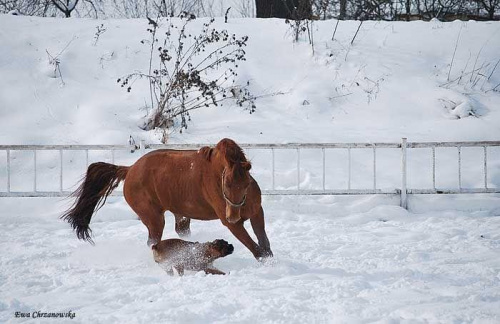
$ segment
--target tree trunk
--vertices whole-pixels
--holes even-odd
[[[406,0],[405,6],[406,8],[406,15],[407,21],[410,21],[411,9],[411,4],[410,0]]]
[[[494,20],[495,6],[493,5],[489,8],[488,12],[488,16],[489,20]]]
[[[296,19],[309,19],[312,14],[312,8],[310,0],[255,0],[256,8],[256,14],[257,18],[273,18]]]
[[[270,1],[262,0],[256,0],[256,17],[259,18],[267,18],[271,16],[271,11],[272,13],[271,7],[271,3]]]
[[[340,5],[339,20],[344,20],[346,18],[347,0],[340,0]]]
[[[59,0],[51,0],[51,3],[56,7],[62,12],[63,12],[66,18],[69,18],[71,15],[71,13],[75,8],[79,1],[80,0],[77,0],[70,6],[69,0],[65,1],[67,2],[65,3]]]

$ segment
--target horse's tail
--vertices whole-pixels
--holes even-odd
[[[111,193],[119,184],[126,177],[129,167],[123,166],[119,166],[102,162],[98,162],[90,165],[85,176],[82,180],[81,185],[70,195],[77,198],[72,207],[65,212],[61,217],[69,223],[76,232],[78,238],[93,244],[91,237],[91,232],[89,225],[92,215],[103,206],[107,198]]]

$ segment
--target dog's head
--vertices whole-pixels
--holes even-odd
[[[228,243],[227,241],[221,239],[217,239],[212,242],[207,243],[205,251],[205,257],[210,260],[214,260],[218,258],[224,257],[233,253],[234,249],[233,245]]]

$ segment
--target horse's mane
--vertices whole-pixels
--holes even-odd
[[[217,150],[222,153],[220,154],[225,157],[226,161],[231,165],[239,162],[247,162],[246,157],[242,149],[232,140],[227,138],[223,138],[216,146]]]
[[[251,168],[251,163],[247,159],[241,147],[236,144],[233,140],[227,138],[223,138],[216,146],[217,151],[218,150],[228,163],[230,168],[234,170],[237,175],[243,175],[245,171],[249,171]]]
[[[206,146],[199,149],[198,153],[202,154],[207,161],[209,161],[211,160],[211,156],[213,151],[213,148]]]

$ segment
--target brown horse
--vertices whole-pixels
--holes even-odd
[[[257,183],[250,174],[251,164],[246,158],[241,148],[231,139],[222,139],[214,148],[204,147],[197,151],[157,150],[145,155],[129,167],[99,162],[90,165],[80,187],[72,195],[77,198],[74,204],[62,217],[71,224],[78,238],[92,242],[89,224],[92,216],[105,202],[110,193],[124,180],[124,195],[127,202],[149,230],[148,246],[153,246],[161,241],[165,223],[164,216],[165,210],[174,213],[176,222],[175,229],[180,236],[190,235],[190,219],[207,220],[219,219],[253,254],[256,259],[273,256],[265,230],[264,214],[261,204],[261,192]],[[245,229],[243,222],[249,219],[258,241],[257,245]]]

